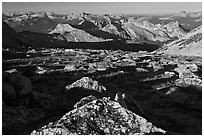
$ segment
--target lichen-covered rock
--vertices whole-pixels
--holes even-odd
[[[99,85],[98,81],[92,80],[92,79],[88,77],[84,77],[82,78],[79,80],[78,80],[70,85],[66,86],[65,88],[66,90],[70,90],[70,89],[78,87],[79,88],[83,88],[93,90],[100,91],[98,92],[106,91],[106,88],[100,84]]]
[[[35,130],[30,134],[35,135],[70,135],[77,134],[77,135],[81,134],[85,135],[92,134],[98,134],[102,135],[102,134],[106,135],[119,134],[131,135],[138,134],[144,134],[157,133],[164,134],[166,131],[156,127],[145,119],[128,110],[123,107],[118,103],[113,101],[110,101],[109,98],[105,97],[104,98],[95,100],[84,105],[71,111],[66,114],[59,120],[53,123],[54,122],[52,122],[47,125],[36,131]]]

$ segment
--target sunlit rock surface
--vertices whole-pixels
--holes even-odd
[[[202,56],[202,26],[200,26],[192,30],[182,37],[179,38],[179,39],[169,43],[164,46],[160,49],[157,51],[167,54],[175,55],[190,56]]]
[[[111,101],[107,98],[105,97],[102,99],[98,99],[83,105],[69,112],[65,115],[59,120],[53,123],[49,123],[49,124],[36,131],[35,130],[30,134],[37,135],[71,135],[75,134],[80,135],[78,134],[87,135],[91,134],[110,135],[115,135],[120,134],[127,135],[131,135],[148,134],[153,133],[164,134],[166,131],[156,127],[151,123],[147,121],[147,120],[124,108],[118,103],[113,101]]]
[[[106,88],[98,83],[97,81],[90,79],[92,78],[86,77],[81,78],[80,80],[78,80],[72,84],[65,87],[66,91],[67,90],[74,88],[78,88],[76,87],[80,88],[84,88],[86,89],[95,90],[101,92],[106,91]]]

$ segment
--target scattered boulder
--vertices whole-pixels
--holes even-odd
[[[27,54],[26,57],[30,57],[32,56]]]
[[[75,65],[73,64],[69,64],[64,67],[64,71],[69,71],[67,72],[72,71],[76,71],[77,70]]]
[[[170,77],[174,76],[176,74],[173,72],[166,71],[165,73],[164,71],[164,74],[169,76]]]
[[[66,90],[70,90],[70,89],[78,87],[79,88],[83,88],[87,89],[94,90],[101,92],[106,91],[106,88],[100,84],[99,85],[98,81],[92,80],[92,79],[88,77],[84,77],[82,78],[79,80],[78,80],[70,85],[66,86],[65,88]]]
[[[121,66],[136,66],[136,62],[135,61],[128,58],[124,58],[126,59],[122,59]]]
[[[176,80],[175,83],[177,86],[182,87],[186,87],[192,85],[200,87],[202,87],[202,81],[197,75],[193,74],[198,71],[198,69],[197,65],[193,64],[179,64],[178,67],[179,68],[173,69],[179,73],[179,79]]]
[[[31,54],[36,54],[38,52],[34,49],[30,50],[29,51],[28,49],[27,54],[33,53]]]
[[[147,72],[149,71],[143,68],[136,68],[135,70],[138,72]]]
[[[187,69],[188,69],[192,72],[197,72],[198,70],[198,66],[195,64],[188,64],[186,65]]]
[[[18,71],[15,69],[9,69],[11,70],[7,70],[4,72],[11,73],[16,73]]]
[[[89,73],[94,73],[95,72],[97,67],[96,63],[89,63],[88,65],[88,69],[87,69]]]
[[[65,49],[64,52],[69,52],[67,53],[72,52],[76,52],[72,49]]]
[[[194,74],[188,69],[186,68],[189,66],[185,65],[179,64],[177,68],[173,69],[179,73],[179,78],[182,78],[180,79],[185,78],[193,78],[194,76]]]
[[[151,61],[147,67],[152,67],[154,71],[155,72],[159,70],[164,69],[164,67],[162,66],[163,65],[157,62],[153,61],[152,62]]]
[[[35,130],[30,134],[35,135],[89,135],[94,135],[92,134],[99,135],[115,135],[119,134],[128,135],[136,135],[156,133],[160,134],[164,134],[167,132],[157,127],[156,127],[151,123],[142,117],[128,110],[123,107],[118,103],[113,101],[110,101],[109,98],[105,97],[104,98],[95,100],[84,105],[71,111],[66,114],[59,120],[55,122],[52,122],[47,125],[43,126],[41,129]]]
[[[193,86],[191,85],[196,86],[202,88],[202,80],[198,78],[185,78],[181,79],[177,79],[175,82],[175,85],[179,87],[184,87]]]
[[[106,67],[101,65],[99,67],[98,65],[97,71],[106,71]]]
[[[37,70],[35,72],[38,74],[44,74],[49,70],[44,69],[43,67],[37,66]]]

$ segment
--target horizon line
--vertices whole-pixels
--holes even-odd
[[[53,13],[62,15],[73,14],[81,14],[86,13],[94,15],[103,15],[107,14],[112,15],[140,15],[138,16],[142,15],[140,16],[147,15],[169,15],[177,13],[186,12],[188,13],[193,12],[202,12],[202,10],[196,10],[192,11],[194,10],[189,11],[183,10],[175,12],[158,13],[104,13],[106,12],[102,13],[96,13],[84,11],[82,12],[72,12],[62,13],[62,10],[61,12],[59,11],[45,11],[40,10],[36,11],[5,11],[7,12],[2,11],[2,14],[6,14],[10,13],[8,14],[17,13],[17,14],[20,13],[24,14],[29,13],[39,13],[37,12],[41,13],[40,12],[44,13],[42,12],[47,13]]]

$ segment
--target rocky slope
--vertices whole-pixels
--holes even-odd
[[[160,49],[159,48],[159,52],[161,52],[167,54],[177,55],[190,56],[202,56],[202,26],[199,26],[199,27],[191,31],[183,37],[182,37],[179,39],[167,44]]]
[[[129,26],[130,28],[137,27],[137,29],[135,30],[133,29],[133,32],[141,37],[143,37],[148,40],[153,41],[167,41],[171,39],[180,37],[185,35],[185,31],[180,27],[179,23],[175,21],[176,22],[171,22],[167,24],[163,25],[159,24],[154,25],[156,24],[151,23],[148,21],[139,19],[135,20],[134,18],[129,18],[128,23],[126,23],[125,22],[124,27],[128,27]],[[131,26],[128,25],[132,24],[131,25]],[[145,30],[142,30],[143,29]]]
[[[105,41],[105,40],[91,35],[88,33],[82,30],[77,29],[72,27],[68,24],[58,24],[54,30],[49,33],[50,34],[61,34],[68,42],[72,41],[70,42],[98,42]]]

